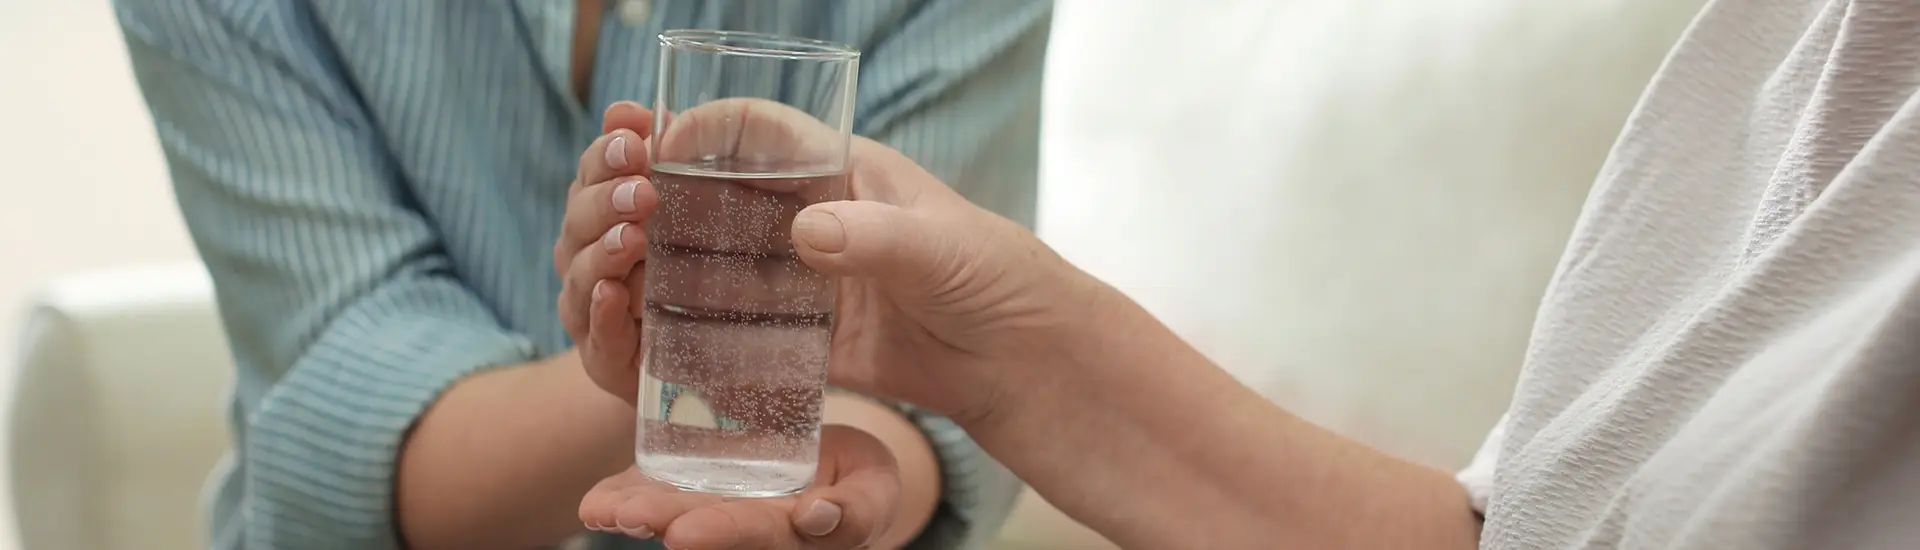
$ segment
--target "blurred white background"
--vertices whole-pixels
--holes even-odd
[[[121,37],[106,1],[0,0],[0,165],[5,167],[6,184],[0,194],[0,282],[0,352],[10,357],[24,291],[51,276],[85,269],[193,259],[192,247],[167,185],[164,165],[147,112],[132,79]]]
[[[1048,62],[1039,234],[1069,259],[1127,292],[1239,379],[1297,414],[1389,451],[1442,468],[1462,467],[1508,403],[1537,304],[1592,180],[1646,81],[1699,6],[1701,0],[1218,0],[1209,2],[1060,0]],[[1013,536],[1027,549],[1065,548],[1073,528],[1035,511],[1017,518]]]
[[[1388,449],[1443,467],[1458,466],[1504,407],[1536,302],[1591,178],[1640,88],[1701,0],[1352,0],[1341,2],[1262,0],[1060,0],[1050,57],[1041,233],[1072,259],[1135,296],[1243,380],[1296,411]],[[0,163],[9,181],[0,191],[0,357],[12,357],[26,291],[51,277],[96,268],[187,261],[194,255],[165,183],[164,167],[106,1],[0,0]],[[1065,549],[1092,538],[1038,506],[1015,519],[1006,548]]]
[[[0,167],[4,167],[5,183],[0,188],[0,354],[8,371],[0,374],[0,395],[11,394],[17,337],[28,292],[53,276],[97,268],[189,260],[195,255],[166,183],[164,165],[145,107],[134,85],[118,29],[106,1],[0,0]],[[12,546],[14,537],[11,502],[0,498],[0,549]],[[5,471],[5,454],[0,453],[0,471]]]

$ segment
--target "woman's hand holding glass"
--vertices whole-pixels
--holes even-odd
[[[1112,291],[1068,265],[1020,226],[974,206],[902,154],[859,136],[851,146],[851,199],[794,208],[791,248],[809,267],[840,278],[829,380],[835,386],[878,397],[904,401],[950,417],[966,426],[992,421],[1015,397],[1049,385],[1040,358],[1068,352],[1065,342],[1077,341],[1076,315],[1096,310]],[[811,144],[838,136],[809,116],[774,102],[724,100],[677,114],[660,137],[649,135],[654,114],[634,104],[617,104],[606,113],[605,133],[583,156],[554,260],[564,282],[560,311],[593,381],[631,404],[637,400],[641,302],[646,286],[641,269],[649,242],[641,226],[662,200],[649,180],[648,139],[659,139],[660,156],[670,158],[680,149],[714,150],[714,139],[750,158],[757,151],[784,158],[803,157]],[[822,435],[820,468],[814,486],[797,497],[735,500],[680,491],[631,470],[602,482],[583,502],[581,516],[589,526],[644,537],[664,536],[674,548],[844,548],[858,546],[884,530],[900,485],[886,448],[860,430],[828,425]],[[683,246],[722,246],[699,235],[655,235]],[[726,200],[723,196],[674,196],[677,209]],[[749,416],[756,412],[717,410],[718,414]]]

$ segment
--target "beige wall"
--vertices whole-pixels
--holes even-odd
[[[129,70],[119,34],[106,1],[0,0],[0,164],[7,180],[0,184],[0,359],[0,396],[12,392],[14,344],[27,294],[46,278],[87,269],[193,259],[191,246],[164,179],[164,164]],[[0,550],[13,545],[12,503],[0,498]],[[0,477],[0,492],[6,489],[5,477]],[[0,453],[0,470],[7,464]]]
[[[164,179],[164,165],[147,115],[131,77],[117,26],[105,1],[0,0],[0,159],[7,181],[0,185],[0,357],[10,357],[25,293],[47,277],[92,268],[192,259],[191,246]]]

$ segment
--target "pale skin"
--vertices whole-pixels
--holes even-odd
[[[639,504],[634,513],[660,512],[666,519],[641,518],[658,525],[583,522],[583,498],[593,487],[634,487],[643,479],[631,471],[634,439],[633,378],[610,378],[604,373],[631,371],[633,332],[601,331],[627,339],[624,349],[596,346],[586,330],[592,310],[630,323],[623,300],[629,283],[637,290],[645,236],[637,236],[622,254],[608,254],[599,241],[617,224],[634,235],[651,206],[651,188],[640,194],[632,211],[614,208],[611,194],[621,179],[637,176],[645,171],[644,133],[650,129],[650,114],[638,109],[609,113],[603,137],[582,155],[579,178],[569,186],[568,226],[556,248],[556,267],[565,282],[561,316],[582,348],[526,364],[495,369],[456,382],[422,415],[406,438],[399,461],[396,504],[400,533],[410,548],[523,548],[553,545],[590,527],[645,538],[669,537],[674,548],[890,548],[902,546],[921,530],[935,510],[941,488],[937,461],[929,443],[908,418],[891,408],[853,394],[830,394],[826,403],[821,472],[814,488],[796,498],[722,502],[693,495],[661,494],[659,498],[621,500]],[[582,0],[575,43],[574,89],[587,90],[600,2]],[[588,304],[599,280],[613,280],[623,301],[595,311]],[[618,169],[608,165],[606,150],[616,136],[634,162]],[[821,513],[815,503],[830,503],[831,513]]]
[[[1301,420],[1241,385],[1123,295],[1067,263],[1019,226],[968,203],[906,157],[875,142],[856,138],[853,154],[853,199],[812,205],[794,218],[794,249],[808,266],[843,278],[832,360],[836,383],[857,391],[910,402],[954,418],[987,450],[1065,512],[1124,548],[1474,548],[1481,524],[1452,475],[1385,454]],[[581,509],[582,519],[601,522],[649,496],[642,478],[612,478],[595,489]],[[789,129],[797,126],[776,104],[737,112],[779,119],[746,124]],[[638,105],[618,104],[609,115],[641,117]],[[666,541],[677,549],[684,540],[669,530]],[[598,377],[628,377],[626,372],[599,372]],[[602,300],[621,301],[625,293],[611,293]]]

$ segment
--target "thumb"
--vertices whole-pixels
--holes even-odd
[[[930,291],[936,282],[954,278],[960,265],[957,259],[966,257],[963,241],[951,225],[939,224],[925,216],[890,204],[868,201],[836,201],[811,205],[796,216],[793,229],[793,238],[797,253],[806,264],[829,275],[868,278],[888,287],[906,291]]]

